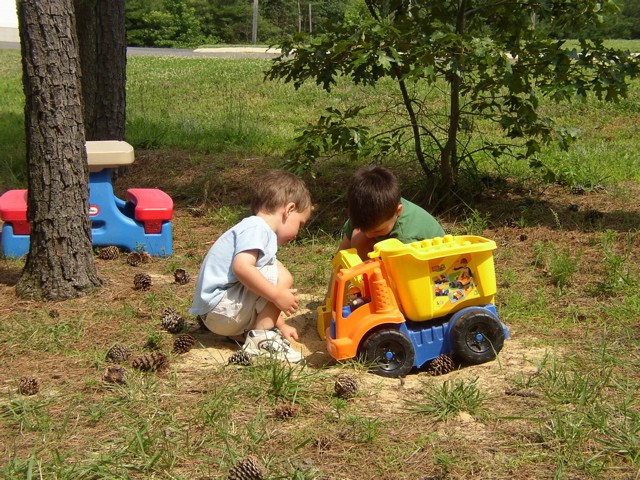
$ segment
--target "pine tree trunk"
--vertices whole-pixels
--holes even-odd
[[[83,122],[78,52],[74,21],[72,0],[19,0],[18,6],[25,98],[25,121],[27,142],[28,182],[28,217],[31,227],[30,248],[26,263],[16,289],[18,296],[39,299],[60,300],[79,296],[102,284],[97,274],[92,251],[91,228],[89,217],[88,173]]]
[[[125,85],[126,81],[126,41],[124,0],[74,0],[82,77],[82,91],[84,103],[84,114],[85,134],[87,140],[123,140],[125,135],[126,107]]]

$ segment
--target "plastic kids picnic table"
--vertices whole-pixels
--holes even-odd
[[[133,147],[125,141],[86,141],[87,156],[90,175],[89,184],[89,214],[92,224],[92,241],[94,247],[101,246],[114,245],[131,251],[140,250],[156,256],[167,256],[172,254],[172,230],[173,202],[170,196],[161,190],[153,188],[134,188],[128,189],[124,200],[116,197],[113,190],[112,177],[113,169],[129,165],[135,161]],[[29,252],[30,227],[27,218],[27,190],[9,190],[0,197],[0,218],[4,222],[0,236],[0,253],[8,257],[20,257]]]

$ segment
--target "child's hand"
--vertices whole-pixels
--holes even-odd
[[[278,327],[279,330],[283,338],[288,341],[294,340],[298,340],[298,335],[297,330],[295,327],[285,324],[287,323],[282,322]]]
[[[298,306],[298,301],[296,295],[298,289],[280,289],[277,296],[274,300],[274,304],[278,307],[278,309],[287,315],[292,315],[297,310]]]

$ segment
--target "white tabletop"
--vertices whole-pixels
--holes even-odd
[[[125,141],[109,140],[103,141],[86,141],[87,158],[90,172],[97,172],[105,168],[115,168],[132,164],[134,161],[134,154],[133,147]]]

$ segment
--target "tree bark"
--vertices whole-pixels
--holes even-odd
[[[450,106],[449,123],[447,131],[447,142],[441,152],[440,165],[440,171],[442,180],[449,189],[456,189],[458,178],[458,168],[457,147],[460,117],[460,92],[461,80],[459,72],[454,68],[460,68],[461,62],[461,54],[457,54],[453,56],[453,67],[447,79],[450,87]],[[456,20],[456,33],[462,35],[465,27],[465,20],[466,0],[459,0],[458,7],[458,12]]]
[[[25,122],[27,143],[28,183],[28,217],[31,227],[30,248],[26,263],[15,290],[19,296],[37,299],[61,300],[80,296],[102,284],[96,271],[92,249],[91,226],[88,214],[89,206],[88,177],[83,120],[78,52],[74,21],[72,0],[19,0],[18,6],[25,98]]]
[[[126,41],[124,0],[74,0],[82,76],[82,92],[84,103],[84,114],[85,134],[87,140],[123,140],[125,135],[126,113]]]

